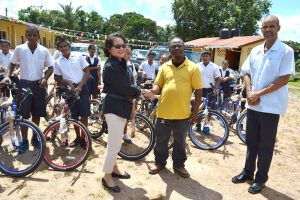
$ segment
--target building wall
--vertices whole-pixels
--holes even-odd
[[[26,42],[25,33],[27,26],[27,25],[19,23],[12,21],[0,20],[0,31],[2,31],[6,32],[6,39],[7,39],[11,41],[11,48],[13,49],[18,45],[22,44]],[[40,44],[41,44],[46,47],[53,53],[55,49],[55,36],[62,35],[58,33],[47,29],[39,29],[40,35]]]
[[[215,48],[214,63],[220,66],[222,65],[222,61],[225,59],[226,49],[221,48],[217,48],[216,50]]]
[[[239,68],[239,70],[240,70],[243,64],[247,58],[253,48],[263,43],[265,41],[261,41],[254,43],[243,47],[241,53]]]

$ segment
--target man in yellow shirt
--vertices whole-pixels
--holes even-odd
[[[185,178],[190,176],[184,165],[187,158],[185,148],[186,142],[185,142],[188,126],[190,121],[195,122],[197,118],[198,109],[201,101],[202,87],[201,74],[197,65],[187,59],[184,54],[184,41],[180,38],[177,37],[171,40],[169,48],[172,58],[171,60],[161,66],[155,81],[153,89],[151,91],[153,95],[160,94],[160,97],[157,108],[157,119],[155,125],[155,130],[157,135],[156,144],[154,148],[155,164],[149,167],[149,174],[157,174],[165,167],[168,156],[168,142],[172,132],[174,139],[174,143],[172,156],[173,162],[173,168],[176,173]],[[191,112],[190,106],[191,98],[193,91],[195,91],[195,104],[194,104]]]

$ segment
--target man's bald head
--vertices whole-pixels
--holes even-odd
[[[275,22],[276,22],[277,25],[280,26],[279,19],[278,17],[273,15],[268,15],[270,16],[265,17],[262,22],[263,25],[265,22],[272,22],[270,21]]]

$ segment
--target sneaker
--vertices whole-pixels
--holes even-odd
[[[19,144],[18,151],[19,154],[24,154],[29,148],[29,141],[27,139],[23,139],[21,143]]]
[[[210,126],[211,125],[208,124],[204,125],[202,133],[204,133],[202,134],[207,136],[210,135]]]
[[[126,133],[124,133],[123,138],[124,141],[128,143],[132,143],[131,137]]]
[[[40,148],[40,142],[39,142],[37,137],[35,136],[34,135],[31,139],[31,143],[33,147],[38,148]]]
[[[201,124],[198,124],[197,122],[196,126],[195,131],[200,133],[201,131]]]

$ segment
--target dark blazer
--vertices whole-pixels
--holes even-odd
[[[104,85],[103,92],[107,94],[104,100],[103,107],[103,112],[104,114],[108,113],[112,113],[117,115],[123,118],[130,119],[132,107],[132,99],[140,96],[141,90],[137,87],[131,84],[127,67],[125,59],[121,61],[113,57],[109,57],[104,66],[103,73],[103,81]]]

